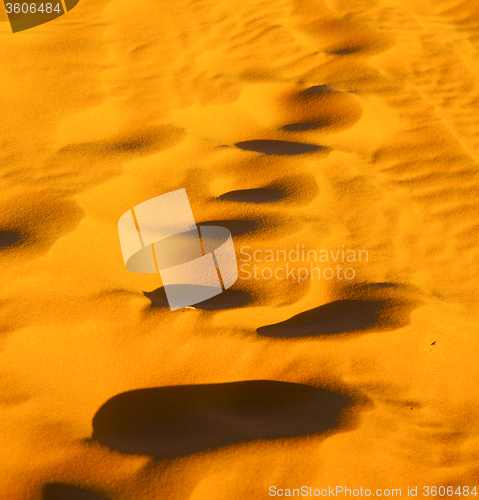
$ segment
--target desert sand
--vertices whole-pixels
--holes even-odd
[[[479,493],[479,325],[478,314],[479,242],[479,9],[474,2],[450,0],[320,0],[168,1],[82,0],[72,11],[48,23],[13,35],[3,4],[0,9],[1,74],[0,261],[2,277],[0,291],[0,498],[7,500],[103,499],[234,500],[258,499],[328,488],[370,489],[370,496],[398,496],[415,487],[422,498],[432,486]],[[192,308],[170,311],[159,274],[134,274],[124,267],[117,225],[121,215],[143,201],[185,187],[197,224],[221,225],[231,230],[239,266],[257,250],[259,279],[241,272],[233,288]],[[333,257],[349,249],[354,277],[287,278],[266,277],[285,263],[264,261],[265,253],[311,249],[331,259],[314,265],[336,267]]]

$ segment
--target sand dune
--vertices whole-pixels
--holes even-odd
[[[1,58],[0,259],[3,280],[0,289],[0,498],[7,500],[269,499],[271,489],[349,487],[376,490],[418,487],[418,497],[426,496],[424,487],[443,486],[479,492],[478,313],[479,235],[479,12],[473,2],[370,0],[165,1],[81,0],[70,13],[31,29],[13,34],[3,5],[0,9]],[[159,274],[133,274],[124,267],[118,235],[118,219],[127,211],[146,200],[185,187],[197,224],[225,226],[232,234],[239,266],[238,282],[223,293],[189,308],[171,312]],[[313,262],[302,259],[302,251],[320,256]]]

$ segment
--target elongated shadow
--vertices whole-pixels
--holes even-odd
[[[356,47],[354,48],[348,48],[340,50],[329,52],[330,54],[337,55],[347,55],[356,54],[362,52],[362,48],[360,47]]]
[[[315,130],[321,127],[323,123],[317,122],[302,122],[300,123],[294,123],[283,126],[281,129],[290,132],[300,132],[304,131]]]
[[[260,439],[276,439],[329,431],[338,427],[341,411],[353,403],[351,398],[341,394],[301,384],[266,380],[255,380],[217,384],[172,386],[136,390],[118,394],[106,402],[93,417],[93,438],[111,449],[126,453],[148,455],[158,458],[170,458],[235,443]]]
[[[288,338],[316,336],[349,333],[363,333],[371,331],[382,331],[396,329],[407,325],[410,321],[410,313],[418,304],[412,302],[388,299],[376,300],[347,299],[334,301],[294,316],[282,322],[257,328],[257,333],[263,336]]]
[[[312,144],[310,144],[284,141],[272,140],[252,140],[236,143],[235,146],[241,149],[271,155],[298,155],[312,152],[329,150],[329,148]]]
[[[230,191],[219,196],[219,199],[223,200],[247,203],[270,203],[282,200],[287,196],[282,190],[275,188],[256,188],[254,189],[249,189]]]
[[[19,234],[12,231],[0,231],[0,250],[3,248],[8,247],[15,246],[21,243],[22,241],[22,236]]]
[[[49,483],[43,486],[43,500],[105,500],[105,497],[99,495],[90,491],[89,491],[63,483]]]

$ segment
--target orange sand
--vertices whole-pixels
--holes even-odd
[[[450,0],[323,0],[166,1],[82,0],[75,9],[55,21],[12,35],[3,4],[0,8],[1,59],[0,287],[0,498],[7,500],[77,498],[231,500],[271,498],[268,488],[401,488],[404,498],[408,487],[441,485],[479,487],[479,338],[478,334],[479,220],[479,11],[475,3]],[[134,274],[124,268],[117,231],[118,218],[128,209],[149,198],[185,187],[197,222],[220,221],[233,232],[235,248],[263,249],[367,249],[368,262],[355,263],[355,280],[240,280],[216,302],[172,312],[165,305],[159,276]],[[101,423],[107,426],[130,411],[145,419],[146,444],[157,426],[171,445],[171,457],[110,448],[92,434],[95,414],[114,396],[123,394],[118,410],[105,405]],[[318,426],[314,433],[304,427],[310,407],[294,403],[309,394],[307,386],[318,389]],[[215,386],[224,383],[262,380],[296,383],[290,396],[280,388],[273,398],[262,384]],[[322,394],[348,399],[337,419]],[[207,396],[201,411],[191,397],[200,383]],[[197,446],[176,447],[187,429]],[[315,151],[290,154],[298,144],[319,146]],[[224,413],[215,414],[216,388]],[[191,386],[174,389],[165,396],[164,386]]]

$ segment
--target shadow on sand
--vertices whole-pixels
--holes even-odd
[[[254,380],[237,382],[201,385],[172,386],[134,390],[116,395],[105,403],[93,418],[93,438],[111,449],[126,453],[147,455],[159,458],[171,458],[239,442],[261,439],[277,439],[330,431],[338,427],[341,411],[352,404],[352,399],[345,395],[301,384],[266,380]]]
[[[104,500],[106,498],[90,491],[84,490],[84,489],[61,483],[49,483],[43,486],[43,495],[42,500]]]
[[[224,200],[245,203],[272,203],[280,201],[286,197],[286,194],[282,190],[275,188],[256,188],[254,189],[249,189],[230,191],[219,196],[219,199]]]
[[[22,238],[20,234],[10,231],[6,231],[2,230],[1,232],[0,230],[0,250],[3,248],[8,247],[15,246],[21,243],[22,242]]]
[[[252,140],[236,143],[235,146],[240,149],[271,155],[278,155],[282,156],[287,155],[297,155],[319,151],[328,151],[329,148],[312,144],[273,140]]]
[[[279,323],[263,326],[257,329],[257,333],[262,336],[288,338],[320,336],[342,334],[354,334],[378,331],[387,331],[396,329],[406,326],[410,323],[410,313],[423,302],[415,296],[399,295],[401,287],[387,283],[376,283],[364,286],[354,293],[350,294],[348,298],[331,302],[301,313]],[[355,294],[365,298],[353,298]]]

